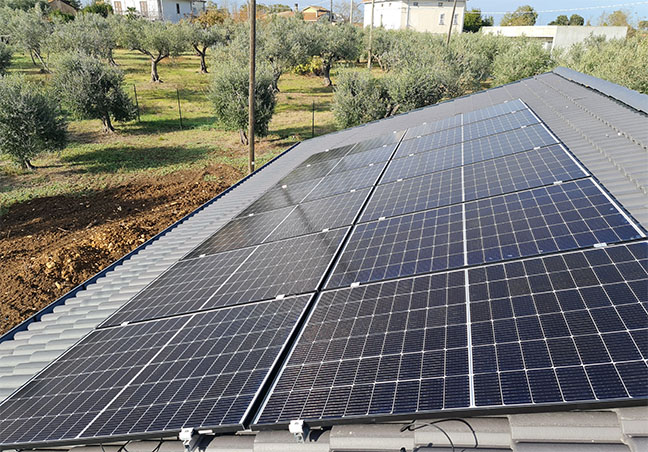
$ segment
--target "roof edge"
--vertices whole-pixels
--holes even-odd
[[[120,266],[123,262],[142,251],[151,244],[171,231],[184,222],[209,206],[270,165],[300,144],[300,140],[286,149],[278,155],[253,172],[247,175],[228,188],[162,230],[130,252],[110,264],[97,273],[81,283],[22,322],[0,335],[0,343],[14,339],[15,335],[19,332],[27,330],[30,324],[40,320],[45,315],[53,312],[57,306],[64,305],[66,301],[85,289],[109,272]]]
[[[641,112],[648,114],[648,95],[643,94],[617,84],[586,74],[562,66],[554,69],[552,72],[568,80],[599,92],[607,96],[615,99]]]

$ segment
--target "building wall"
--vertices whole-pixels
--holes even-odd
[[[437,33],[447,33],[450,25],[453,5],[453,1],[406,0],[391,1],[387,0],[375,1],[375,8],[373,24],[376,27],[382,26],[388,29],[410,29],[418,31]],[[453,27],[454,32],[462,32],[466,1],[458,1],[455,13],[456,23]],[[368,27],[371,23],[371,2],[365,0],[364,17],[364,25]]]
[[[495,26],[491,27],[482,27],[482,33],[492,34],[510,37],[519,37],[524,36],[544,42],[546,48],[552,50],[555,48],[566,48],[576,43],[581,42],[592,36],[602,36],[608,39],[625,39],[627,34],[627,27],[615,27],[605,26],[601,27],[587,26]]]
[[[166,20],[175,23],[192,14],[192,7],[194,14],[198,14],[205,9],[205,2],[185,0],[109,0],[116,14],[126,14],[127,8],[132,7],[142,16],[154,20]]]

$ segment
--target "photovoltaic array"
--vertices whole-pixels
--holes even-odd
[[[648,360],[648,243],[642,230],[521,100],[515,100],[314,154],[307,159],[129,301],[94,331],[0,405],[0,446],[101,441],[176,432],[183,427],[228,431],[286,423],[297,418],[321,425],[347,419],[410,418],[446,410],[519,409],[555,404],[630,403],[647,398]]]

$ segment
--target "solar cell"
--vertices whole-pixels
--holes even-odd
[[[240,213],[238,217],[244,217],[262,212],[281,208],[297,204],[303,200],[320,182],[324,178],[317,178],[291,184],[286,184],[276,185],[272,187]]]
[[[471,123],[465,125],[463,139],[466,141],[515,129],[539,123],[538,119],[527,108],[513,113],[490,118],[482,121]]]
[[[462,232],[463,228],[461,204],[432,210],[356,225],[327,283],[326,288],[338,287],[390,278],[394,278],[459,267],[463,265],[464,257]]]
[[[337,250],[348,227],[259,245],[179,262],[148,286],[105,321],[101,326],[111,326],[176,314],[180,314],[296,294],[306,293],[316,289]]]
[[[323,178],[319,184],[304,198],[304,201],[310,201],[333,195],[373,186],[387,163],[377,163],[358,169],[341,173],[332,174]]]
[[[639,238],[641,234],[609,200],[590,178],[470,202],[465,205],[467,252],[467,261],[469,265],[587,247],[601,243],[612,243]]]
[[[556,144],[556,140],[550,135],[542,125],[531,125],[531,126],[497,134],[470,141],[464,143],[464,164],[468,164],[493,158],[550,145]],[[436,152],[441,152],[445,150],[439,150]]]
[[[405,414],[469,406],[468,354],[464,271],[456,271],[325,292],[321,294],[289,358],[255,422],[259,424],[286,423],[293,419],[316,420],[362,416]]]
[[[207,239],[185,257],[184,259],[190,259],[198,257],[202,255],[213,254],[234,249],[246,247],[264,242],[274,229],[282,223],[285,219],[295,208],[294,205],[266,212],[262,212],[253,215],[236,218],[228,223],[218,231]]]
[[[634,338],[639,334],[648,335],[648,314],[645,307],[648,278],[648,242],[595,249],[476,268],[469,271],[472,348],[475,402],[477,406],[596,401],[648,396],[646,352]]]
[[[377,186],[363,212],[360,222],[376,220],[382,217],[389,217],[412,212],[431,209],[437,207],[462,202],[462,169],[458,167],[443,171],[432,173],[417,177]]]
[[[159,432],[177,431],[186,426],[233,430],[240,430],[249,406],[257,394],[312,296],[308,295],[125,326],[94,331],[0,406],[0,445],[100,438]]]
[[[526,109],[527,107],[520,99],[517,99],[500,104],[496,104],[486,108],[472,111],[464,114],[463,123],[466,124],[514,112],[520,110]]]
[[[575,163],[561,147],[555,146],[514,154],[461,167],[457,167],[412,178],[377,186],[363,213],[361,221],[368,221],[457,203],[462,201],[462,169],[464,182],[465,200],[471,200],[550,184],[560,181],[565,181],[586,176],[582,169]]]
[[[461,145],[455,145],[450,147],[432,151],[412,155],[402,158],[390,160],[384,175],[380,181],[381,184],[434,172],[444,170],[449,168],[461,166],[462,162],[462,149]]]
[[[456,114],[456,115],[434,121],[427,122],[415,127],[409,128],[405,135],[404,140],[408,140],[416,137],[438,132],[447,129],[461,126],[462,114]]]
[[[366,188],[358,191],[346,193],[300,204],[294,208],[281,224],[265,241],[271,241],[334,228],[351,224],[358,213],[370,190]]]

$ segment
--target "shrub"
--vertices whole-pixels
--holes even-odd
[[[545,72],[552,69],[555,65],[553,60],[549,51],[544,49],[542,44],[525,39],[517,39],[512,41],[511,45],[501,53],[496,56],[493,65],[493,74],[495,84],[499,85],[508,83]]]
[[[402,113],[414,109],[434,104],[440,100],[446,95],[447,89],[447,83],[443,72],[436,70],[432,67],[424,65],[411,65],[403,70],[386,77],[385,82],[391,105],[390,114]]]
[[[62,149],[66,142],[66,124],[59,107],[39,86],[25,81],[23,77],[13,76],[2,76],[0,80],[0,153],[7,154],[17,163],[26,169],[34,169],[30,160],[39,154]]]
[[[337,79],[337,83],[334,95],[333,111],[336,120],[341,127],[345,128],[365,123],[374,120],[383,118],[387,116],[389,103],[387,93],[381,79],[376,78],[364,71],[354,71],[350,70],[341,72]]]
[[[94,57],[79,53],[63,55],[58,62],[53,80],[53,84],[63,102],[64,106],[76,117],[80,119],[101,119],[105,132],[115,132],[111,120],[124,121],[134,119],[136,114],[136,108],[133,102],[123,90],[123,73],[118,69],[109,65]]]
[[[216,117],[222,126],[228,130],[238,130],[240,135],[241,143],[247,144],[249,79],[248,67],[242,62],[233,60],[220,65],[213,73],[209,96],[214,108]],[[276,92],[273,88],[273,78],[271,70],[266,66],[257,67],[255,82],[255,134],[265,137],[268,133],[269,123],[274,113],[276,102]]]

